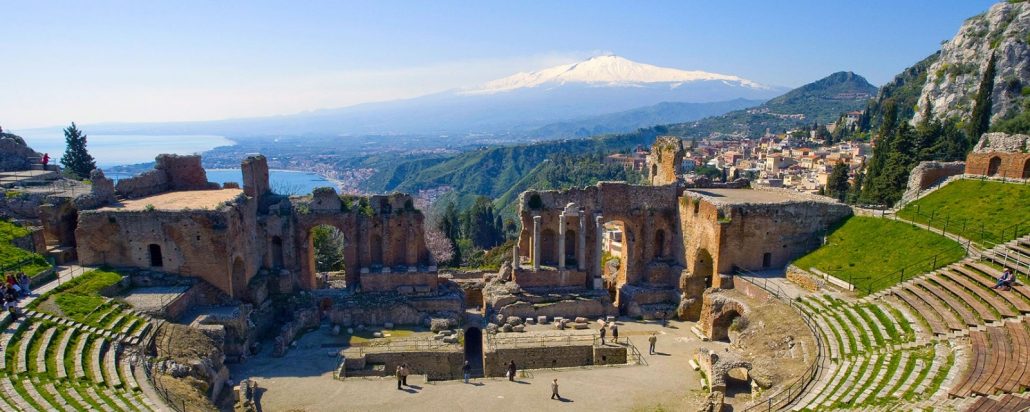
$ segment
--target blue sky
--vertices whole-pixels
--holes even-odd
[[[771,85],[798,86],[839,70],[853,70],[878,85],[940,47],[940,41],[953,37],[964,19],[984,11],[994,2],[977,0],[751,1],[671,1],[667,2],[545,1],[480,2],[474,1],[363,2],[101,1],[86,2],[54,1],[4,1],[0,10],[0,126],[16,129],[80,122],[194,120],[271,115],[409,97],[475,84],[512,74],[575,61],[606,52],[654,65],[731,74]]]

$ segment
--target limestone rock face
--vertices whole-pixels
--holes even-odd
[[[1021,91],[1030,85],[1030,47],[1026,38],[1030,33],[1030,3],[1018,3],[998,2],[984,14],[967,19],[956,35],[942,46],[940,58],[929,68],[926,83],[919,98],[913,125],[921,120],[923,108],[929,104],[936,119],[954,118],[967,119],[973,108],[973,102],[992,52],[996,57],[994,85],[992,96],[992,120],[996,120],[1016,111],[1022,98]]]
[[[5,133],[0,133],[0,171],[9,171],[28,170],[31,164],[30,159],[40,157],[40,155],[27,146],[22,138],[16,135]]]

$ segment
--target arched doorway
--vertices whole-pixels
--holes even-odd
[[[484,377],[483,364],[483,343],[481,330],[477,327],[470,327],[465,331],[464,338],[464,359],[469,362],[471,369],[471,375],[474,377]]]
[[[556,241],[557,237],[555,233],[552,229],[546,229],[541,232],[540,238],[541,240],[540,250],[541,258],[541,264],[555,266],[557,265],[557,250]]]
[[[998,173],[1001,163],[1000,157],[995,156],[990,159],[988,167],[987,176],[994,176]]]
[[[742,328],[742,324],[734,325],[734,322],[743,322],[741,315],[736,309],[728,309],[723,312],[718,314],[712,321],[711,336],[711,340],[716,341],[730,342],[730,331],[732,330],[736,331]]]
[[[702,248],[698,250],[695,259],[692,272],[695,276],[699,276],[705,279],[706,287],[713,287],[714,281],[713,258],[707,250]]]
[[[726,398],[735,398],[738,396],[743,396],[743,399],[749,399],[752,393],[750,373],[748,369],[744,367],[731,368],[726,374],[725,379],[726,386],[725,393]]]
[[[619,306],[619,288],[627,282],[627,274],[630,266],[631,252],[633,248],[633,234],[623,220],[612,220],[603,224],[602,243],[602,274],[605,288],[609,291],[614,306]]]
[[[1023,179],[1026,179],[1030,178],[1030,159],[1027,159],[1024,163],[1024,165],[1022,171],[1022,175],[1021,175]]]
[[[324,288],[346,288],[346,273],[345,248],[347,244],[344,234],[338,228],[328,225],[316,225],[309,231],[309,262],[316,277],[316,283]]]

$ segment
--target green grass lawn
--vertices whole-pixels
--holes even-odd
[[[943,228],[947,223],[947,231],[977,242],[1002,243],[1020,236],[1030,233],[1030,185],[966,179],[953,182],[923,198],[907,205],[899,212],[899,216],[905,219],[922,223],[929,223],[932,227]]]
[[[905,223],[878,218],[857,216],[850,218],[830,234],[826,245],[795,261],[794,265],[805,270],[814,268],[854,284],[859,293],[871,293],[888,287],[898,282],[901,278],[888,276],[906,268],[906,277],[931,270],[933,256],[937,255],[937,267],[954,262],[964,257],[964,249],[960,244],[945,237]]]
[[[29,230],[21,227],[9,222],[0,220],[0,269],[7,271],[21,271],[31,276],[33,276],[44,270],[50,268],[50,266],[43,256],[25,250],[15,246],[10,242],[15,238],[21,237],[29,234]]]
[[[56,315],[68,317],[78,322],[87,323],[87,319],[93,311],[105,309],[107,299],[99,294],[100,290],[119,282],[123,276],[115,272],[97,269],[90,271],[57,287],[32,303],[30,307],[45,312],[50,312]]]

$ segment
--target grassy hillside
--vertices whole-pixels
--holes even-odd
[[[1030,233],[1030,185],[966,179],[955,181],[917,201],[908,204],[899,213],[900,217],[920,223],[929,223],[932,227],[943,228],[947,224],[947,231],[977,242],[1001,243]]]
[[[28,230],[9,222],[0,220],[0,268],[4,271],[21,271],[32,276],[50,267],[49,263],[39,254],[29,252],[15,246],[11,243],[13,239],[30,234]]]
[[[854,284],[862,292],[882,290],[898,282],[901,276],[892,276],[904,268],[909,275],[930,271],[930,262],[936,254],[938,267],[961,259],[964,255],[964,248],[956,242],[942,236],[906,223],[871,217],[851,217],[831,233],[825,245],[793,263],[804,270],[814,268]]]
[[[532,131],[532,135],[541,138],[580,138],[611,133],[619,133],[628,132],[643,127],[664,124],[674,124],[692,121],[711,116],[720,115],[731,111],[760,105],[763,101],[759,100],[735,99],[731,101],[699,103],[675,102],[665,102],[637,109],[551,124]]]

